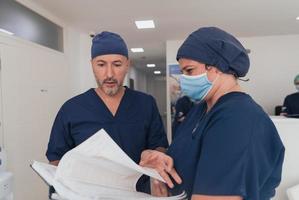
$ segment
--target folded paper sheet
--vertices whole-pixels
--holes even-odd
[[[158,199],[183,199],[186,197],[183,194],[178,196],[157,198],[147,194],[136,191],[136,184],[140,176],[144,174],[159,180],[164,181],[160,175],[154,169],[145,168],[138,165],[125,154],[122,150],[110,137],[106,132],[102,129],[75,148],[65,154],[61,160],[57,168],[47,164],[35,161],[32,166],[35,170],[49,185],[53,185],[61,199],[76,200],[118,199],[147,199],[151,200]]]

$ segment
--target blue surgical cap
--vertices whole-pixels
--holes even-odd
[[[91,54],[92,59],[98,56],[102,55],[113,54],[117,54],[122,55],[128,58],[128,51],[127,46],[125,42],[121,37],[121,36],[115,33],[104,31],[94,37],[92,41]]]
[[[214,66],[224,73],[232,74],[238,77],[244,77],[247,73],[249,69],[250,63],[248,55],[246,49],[242,45],[235,37],[228,33],[218,28],[214,27],[204,27],[206,28],[201,28],[194,32],[190,34],[186,40],[182,44],[178,51],[176,59],[184,58],[194,60],[209,65]]]

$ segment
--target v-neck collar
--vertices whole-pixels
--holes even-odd
[[[92,90],[92,92],[97,99],[97,102],[101,104],[104,108],[108,114],[112,119],[116,119],[121,113],[124,108],[124,104],[128,101],[125,99],[129,98],[126,96],[128,96],[129,90],[128,88],[124,86],[125,88],[124,94],[123,95],[121,99],[118,107],[114,116],[111,111],[110,111],[108,107],[103,100],[97,93],[94,88],[90,89]]]

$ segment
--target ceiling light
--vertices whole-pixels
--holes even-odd
[[[144,52],[144,49],[142,48],[131,48],[131,51],[134,53],[140,52]]]
[[[10,35],[14,35],[15,34],[11,32],[4,29],[1,29],[0,27],[0,32],[2,32]]]
[[[154,71],[154,74],[161,74],[161,71]]]
[[[155,28],[155,25],[153,20],[146,20],[142,21],[135,21],[135,23],[138,29],[142,29]]]
[[[154,64],[147,64],[147,67],[151,68],[157,66]]]
[[[299,20],[299,15],[297,18],[296,16],[296,20]]]

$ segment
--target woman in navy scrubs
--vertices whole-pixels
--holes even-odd
[[[268,116],[258,104],[247,94],[242,91],[238,83],[238,78],[245,76],[249,68],[249,58],[245,49],[237,39],[228,33],[217,27],[201,28],[194,32],[187,38],[179,49],[176,56],[183,74],[180,81],[182,91],[197,103],[177,130],[176,137],[168,150],[167,154],[147,150],[142,153],[140,165],[156,168],[169,186],[168,192],[173,195],[186,192],[189,199],[196,200],[238,200],[242,199],[249,200],[268,200],[275,195],[275,188],[280,184],[282,166],[284,155],[284,147],[274,125]],[[167,196],[166,187],[161,183],[155,181],[155,194],[159,196]]]

